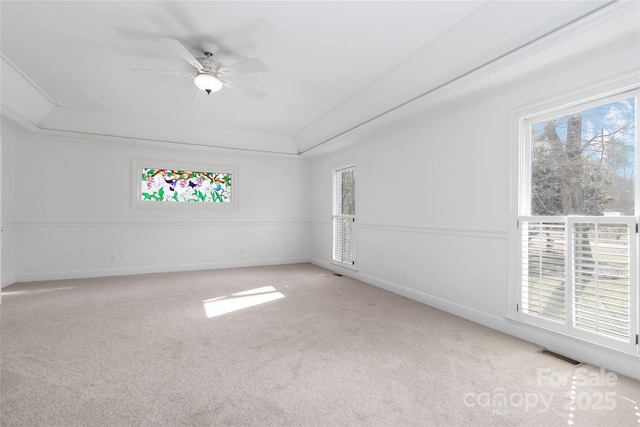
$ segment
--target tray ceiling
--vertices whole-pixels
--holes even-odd
[[[242,2],[169,1],[165,2],[1,1],[2,105],[5,116],[22,121],[39,131],[133,138],[296,154],[308,150],[403,103],[510,53],[608,5],[605,1],[504,2],[458,1],[368,2]],[[177,39],[196,54],[200,42],[213,42],[221,48],[217,60],[227,65],[258,56],[267,67],[267,72],[238,76],[237,81],[268,93],[260,102],[228,88],[208,96],[201,92],[194,98],[197,89],[190,78],[132,71],[137,68],[191,72],[191,66],[157,40],[156,35]]]

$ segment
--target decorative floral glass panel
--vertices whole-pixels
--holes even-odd
[[[179,170],[142,168],[141,183],[141,200],[150,201],[224,203],[231,203],[232,173],[226,173],[185,171]]]

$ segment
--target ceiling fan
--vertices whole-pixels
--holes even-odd
[[[193,72],[134,69],[138,71],[144,71],[164,74],[177,75],[193,78],[196,86],[201,90],[209,94],[220,90],[224,87],[233,88],[259,101],[265,97],[266,93],[240,83],[227,79],[227,77],[242,74],[261,72],[265,72],[266,68],[263,62],[257,58],[249,59],[232,65],[226,66],[215,60],[214,56],[219,50],[215,44],[205,42],[200,44],[199,48],[204,56],[197,58],[181,43],[177,40],[165,37],[156,37],[184,59],[194,68]]]

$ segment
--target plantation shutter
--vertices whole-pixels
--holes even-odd
[[[530,217],[520,217],[521,243],[520,313],[546,322],[553,321],[557,330],[568,330],[575,335],[608,343],[612,348],[629,349],[635,345],[638,314],[633,305],[637,298],[638,263],[636,219],[632,217],[618,217],[614,218],[586,216],[550,217]]]
[[[565,248],[566,244],[565,223],[554,221],[526,221],[522,222],[522,254],[521,297],[522,311],[525,313],[556,321],[564,321],[566,316],[566,305],[565,301],[566,289]]]
[[[339,215],[333,217],[334,243],[334,247],[333,260],[351,265],[354,265],[353,252],[353,236],[355,217],[350,215]]]
[[[573,291],[574,309],[574,327],[593,332],[611,337],[628,340],[630,336],[631,266],[632,243],[635,237],[635,228],[633,223],[615,222],[586,222],[580,221],[573,223],[572,232],[573,261],[572,270],[574,285]]]

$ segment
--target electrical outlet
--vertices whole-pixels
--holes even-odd
[[[127,261],[128,259],[128,254],[126,253],[122,253],[121,256],[121,260],[123,261]]]
[[[111,254],[110,256],[110,260],[113,262],[117,261],[116,260],[116,256],[115,254]]]

